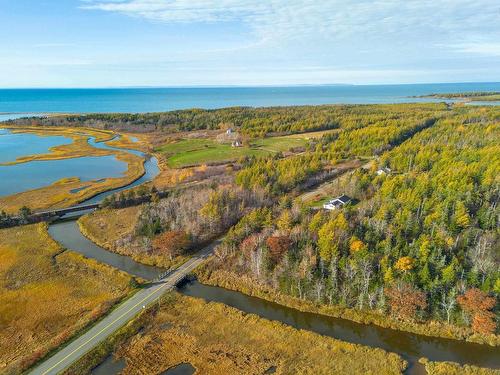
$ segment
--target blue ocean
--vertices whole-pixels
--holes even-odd
[[[366,104],[432,101],[432,99],[413,98],[415,96],[436,93],[449,93],[471,91],[500,91],[500,83],[450,83],[446,84],[368,85],[335,85],[272,87],[217,87],[171,88],[55,89],[0,89],[0,120],[15,117],[22,114],[59,113],[122,112],[131,112],[136,113],[166,111],[179,109],[196,108],[209,109],[236,106],[252,106],[256,107],[269,106],[335,104]]]

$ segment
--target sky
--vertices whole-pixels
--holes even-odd
[[[76,0],[0,0],[0,87],[66,87],[189,86],[330,84],[379,84],[453,82],[500,82],[500,2],[493,0]]]

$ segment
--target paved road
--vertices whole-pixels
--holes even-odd
[[[188,274],[202,263],[207,257],[211,255],[215,247],[221,240],[217,240],[206,247],[178,268],[170,273],[163,279],[141,290],[125,301],[102,320],[82,335],[41,363],[32,370],[28,374],[39,375],[58,374],[67,368],[96,346],[103,341],[128,322],[138,315],[143,308],[153,303],[163,294],[172,288]]]

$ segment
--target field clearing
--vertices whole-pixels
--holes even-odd
[[[185,139],[164,145],[154,150],[165,156],[167,165],[172,168],[179,168],[196,165],[231,161],[236,160],[242,157],[270,155],[279,152],[284,152],[288,151],[292,148],[303,147],[307,145],[307,137],[303,135],[301,137],[295,136],[272,137],[268,138],[253,140],[249,146],[237,147],[231,147],[231,145],[226,143],[219,143],[213,139],[203,138],[204,139],[197,138]]]
[[[51,350],[69,339],[72,335],[103,314],[131,291],[129,285],[131,278],[126,274],[70,251],[65,251],[48,235],[46,224],[31,225],[0,230],[0,373],[18,373]]]
[[[311,374],[401,374],[405,366],[405,361],[395,354],[344,342],[287,326],[280,323],[263,319],[255,315],[244,313],[220,303],[207,303],[199,299],[174,294],[173,300],[165,304],[152,320],[146,324],[145,331],[134,337],[117,352],[117,356],[126,358],[127,366],[121,374],[149,374],[158,373],[182,363],[191,363],[199,374],[261,374],[265,373],[288,374],[294,373]]]
[[[320,138],[325,135],[331,134],[338,133],[342,130],[340,129],[330,129],[326,130],[322,130],[310,132],[293,134],[285,137],[289,138],[314,139]]]

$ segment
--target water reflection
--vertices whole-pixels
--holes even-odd
[[[106,250],[98,246],[82,235],[75,220],[69,220],[50,224],[49,231],[50,236],[64,247],[80,253],[87,257],[95,259],[101,262],[112,266],[133,275],[149,280],[156,278],[164,270],[158,267],[150,266],[136,262],[132,258],[114,253]]]
[[[160,375],[191,375],[195,373],[195,368],[189,363],[182,363],[167,370],[161,373]]]
[[[500,350],[494,347],[455,340],[429,337],[372,325],[368,325],[342,319],[300,311],[258,298],[245,295],[241,293],[220,288],[204,285],[197,282],[192,282],[180,286],[179,291],[186,295],[202,298],[208,301],[220,302],[245,312],[255,314],[267,319],[280,321],[298,329],[304,329],[345,341],[383,349],[400,355],[410,363],[408,374],[421,374],[424,367],[417,362],[420,357],[426,357],[433,361],[451,361],[463,364],[471,364],[482,367],[500,368]]]

